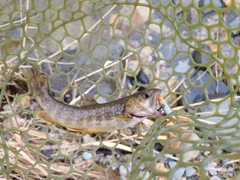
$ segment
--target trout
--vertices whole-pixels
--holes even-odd
[[[49,90],[48,78],[45,74],[41,73],[34,67],[32,68],[27,68],[23,69],[23,74],[28,84],[29,91],[34,98],[36,100],[43,110],[35,113],[40,118],[51,123],[58,124],[71,130],[83,132],[107,132],[121,129],[133,126],[142,121],[149,116],[162,116],[161,109],[163,108],[158,100],[161,94],[161,89],[151,89],[139,92],[129,96],[116,100],[106,103],[98,104],[94,99],[89,96],[85,95],[85,106],[84,104],[80,107],[75,106],[71,106],[61,102],[55,99],[50,95]]]

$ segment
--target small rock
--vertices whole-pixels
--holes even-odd
[[[212,152],[208,151],[204,151],[204,156],[210,156],[208,155]]]
[[[149,79],[146,73],[142,70],[140,70],[136,77],[138,83],[141,84],[149,84]],[[135,78],[133,77],[127,76],[131,85],[135,85],[136,81],[135,83]],[[138,91],[141,91],[146,89],[147,88],[141,87],[140,87]]]
[[[102,163],[103,165],[105,161],[105,158],[101,156],[98,158],[98,162]],[[96,158],[96,160],[97,160],[97,159]]]
[[[5,104],[7,105],[3,105],[2,108],[4,111],[10,111],[11,109],[9,105],[10,104]]]
[[[142,163],[139,168],[140,171],[143,171],[145,167],[144,163]]]
[[[227,172],[228,177],[231,177],[229,178],[233,177],[233,172],[229,172],[228,174]]]
[[[82,161],[83,160],[82,156],[76,155],[78,156],[74,157],[74,163],[76,164]]]
[[[142,179],[144,180],[148,180],[149,174],[148,170],[145,174],[144,178]]]
[[[4,120],[3,126],[8,129],[9,128],[16,127],[20,127],[24,126],[25,122],[26,124],[26,119],[22,118],[18,115],[14,116],[16,117],[13,121],[12,119],[12,123],[8,120]]]
[[[112,155],[108,155],[105,157],[103,157],[102,164],[106,165],[110,163],[112,159]]]
[[[231,6],[232,2],[231,0],[223,0],[224,4],[227,6]]]
[[[185,168],[182,167],[182,168],[177,169],[173,175],[172,179],[175,180],[180,180],[178,179],[182,178],[183,175],[185,171]]]
[[[51,150],[41,150],[41,153],[46,156],[49,157],[51,157],[53,153],[53,151]]]
[[[120,165],[116,163],[112,165],[112,170],[115,171],[119,166]]]
[[[217,163],[215,162],[211,162],[211,163],[215,168],[217,165]]]
[[[128,63],[127,69],[130,73],[127,72],[127,74],[126,72],[127,76],[133,77],[133,74],[138,74],[140,70],[139,61],[134,59],[132,61],[131,59]]]
[[[171,169],[175,167],[177,163],[175,161],[171,161],[168,163],[170,168]]]
[[[166,163],[167,159],[166,157],[157,157],[156,161],[159,163]],[[161,147],[158,147],[162,149],[160,150],[159,151],[156,147],[156,145],[155,143],[154,149],[160,152],[163,148],[162,144]],[[159,144],[159,146],[160,146],[160,145]]]
[[[189,71],[190,67],[191,69],[191,63],[190,65],[189,61],[185,61],[180,63],[175,67],[174,71],[181,73],[185,73],[185,72]],[[173,61],[177,60],[179,63],[179,59],[176,59]]]
[[[210,175],[212,176],[216,176],[217,174],[216,170],[214,170],[214,168],[215,166],[211,163],[209,164],[208,165],[206,168]]]
[[[219,149],[218,151],[217,149],[217,154],[223,154],[223,150]]]
[[[223,5],[222,1],[219,0],[215,0],[213,1],[215,6],[219,8],[223,8],[224,5]]]
[[[222,163],[223,165],[229,162],[231,160],[228,158],[224,158],[223,160],[222,158]]]
[[[160,171],[161,172],[167,172],[170,170],[166,168],[165,167],[164,163],[157,163],[156,166],[156,170]]]
[[[112,160],[112,155],[106,155],[106,159],[110,161]]]
[[[88,152],[83,152],[82,156],[84,160],[88,160],[92,158],[92,154]]]
[[[209,179],[212,180],[220,180],[222,179],[217,176],[213,176]]]
[[[119,168],[120,178],[121,180],[125,180],[125,179],[127,175],[127,171],[125,167],[121,165]]]
[[[198,150],[191,150],[193,151],[189,151],[185,153],[184,152],[183,160],[186,161],[190,161],[194,159],[198,156],[199,152]]]
[[[83,143],[88,143],[97,141],[96,140],[96,139],[92,137],[88,134],[87,134],[83,136]]]
[[[186,167],[186,173],[185,171],[186,177],[190,177],[196,174],[196,169],[192,167]]]
[[[190,161],[196,158],[198,155],[200,151],[198,150],[192,150],[190,151],[186,151],[188,152],[184,153],[183,158],[184,161]],[[198,135],[194,133],[188,133],[189,136],[186,139],[190,140],[199,141],[200,139]],[[192,147],[192,144],[190,143],[182,142],[179,148],[180,149],[187,149]]]
[[[151,161],[148,161],[145,163],[147,167],[152,165]]]
[[[182,177],[182,178],[179,179],[181,180],[187,180],[187,178],[186,177]]]
[[[22,97],[21,99],[21,103],[23,106],[25,108],[30,106],[31,98],[28,94],[27,96]]]

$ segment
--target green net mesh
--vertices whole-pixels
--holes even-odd
[[[240,154],[239,107],[239,95],[240,25],[240,4],[239,0],[231,1],[188,0],[114,1],[39,0],[31,1],[27,0],[11,1],[0,1],[0,60],[0,85],[1,89],[0,100],[1,104],[0,115],[0,177],[4,179],[165,179],[204,179],[217,178],[221,179],[238,178]],[[162,95],[175,112],[154,121],[145,119],[141,130],[134,127],[108,133],[91,134],[70,131],[60,126],[48,123],[38,118],[35,113],[40,107],[26,91],[26,84],[16,84],[23,80],[21,69],[29,67],[30,64],[37,65],[39,70],[49,75],[51,96],[67,104],[78,105],[82,93],[88,94],[100,103],[107,102],[129,95],[139,90],[154,87],[162,89]]]

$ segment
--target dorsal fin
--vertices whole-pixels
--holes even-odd
[[[81,100],[79,102],[81,103],[79,104],[80,106],[81,107],[89,105],[98,104],[93,98],[88,95],[84,94],[81,95]]]

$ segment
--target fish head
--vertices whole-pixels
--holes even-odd
[[[124,112],[125,116],[130,117],[138,117],[157,116],[161,116],[163,115],[162,110],[162,105],[158,100],[159,97],[161,97],[161,90],[159,89],[150,89],[148,90],[142,91],[133,95],[129,97],[129,99],[125,105],[124,110]]]

